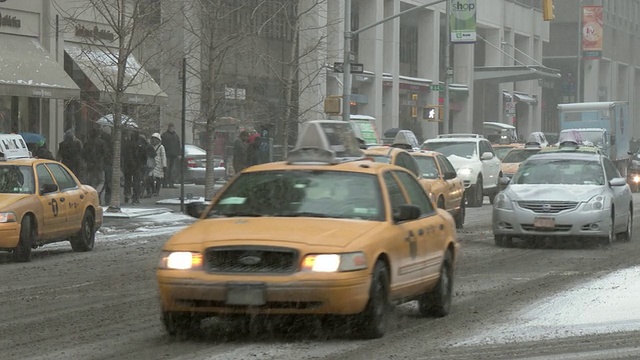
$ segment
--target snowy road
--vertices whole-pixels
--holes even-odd
[[[2,359],[203,359],[406,359],[596,359],[640,357],[640,311],[636,305],[640,290],[637,279],[640,274],[640,242],[637,235],[631,243],[615,243],[611,248],[579,247],[532,249],[523,247],[504,249],[494,247],[490,226],[490,206],[468,210],[467,226],[460,234],[462,252],[456,277],[454,307],[450,316],[440,319],[422,319],[417,316],[412,303],[397,308],[387,336],[379,340],[359,341],[319,330],[311,319],[290,332],[273,329],[271,325],[255,326],[247,334],[232,323],[212,321],[201,338],[187,341],[171,340],[165,335],[160,323],[154,270],[162,243],[173,233],[182,227],[182,219],[166,220],[163,228],[150,223],[137,231],[120,232],[105,227],[93,252],[72,254],[69,244],[61,243],[36,250],[31,264],[13,264],[7,254],[0,254],[3,281],[0,285],[0,323]]]

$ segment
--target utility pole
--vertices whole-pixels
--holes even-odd
[[[185,183],[184,178],[185,166],[185,150],[186,146],[185,142],[186,124],[186,86],[187,78],[186,80],[187,58],[183,56],[182,63],[181,75],[182,79],[182,100],[181,133],[182,139],[181,143],[181,147],[180,168],[180,211],[185,214]]]
[[[351,99],[351,45],[353,37],[363,32],[408,13],[441,3],[447,1],[446,22],[447,20],[447,49],[450,41],[449,21],[450,7],[450,0],[438,0],[411,8],[383,19],[370,25],[364,27],[355,31],[351,31],[351,0],[345,0],[344,3],[345,8],[344,13],[344,55],[343,64],[343,92],[342,117],[343,121],[350,121]],[[449,106],[448,101],[448,82],[444,81],[446,90],[445,95],[445,120],[447,115]],[[448,50],[445,60],[448,70]]]
[[[582,82],[582,61],[583,63],[582,54],[582,43],[583,31],[582,27],[583,7],[583,0],[580,0],[578,8],[579,9],[578,24],[578,40],[577,63],[576,86],[576,103],[582,102],[581,90]]]
[[[452,78],[450,59],[451,45],[450,15],[451,13],[451,1],[447,0],[446,3],[445,26],[446,35],[445,50],[445,69],[446,69],[444,85],[445,89],[445,96],[443,110],[444,108],[443,129],[443,134],[449,134],[450,118],[450,91],[449,86],[451,82]]]

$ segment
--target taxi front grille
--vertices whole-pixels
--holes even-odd
[[[562,211],[570,210],[575,208],[578,206],[578,202],[552,201],[548,202],[542,201],[519,201],[518,204],[521,208],[527,209],[537,213],[558,213]]]
[[[298,257],[298,253],[294,249],[273,247],[236,246],[238,247],[215,247],[207,249],[205,253],[205,266],[207,271],[211,273],[253,273],[276,274],[287,274],[292,273],[296,270]]]

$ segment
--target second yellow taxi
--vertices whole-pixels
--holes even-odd
[[[95,189],[87,185],[82,185],[71,171],[59,162],[42,159],[32,158],[22,136],[13,135],[0,135],[0,250],[13,252],[14,261],[25,262],[31,260],[31,250],[46,244],[61,241],[70,241],[73,251],[89,251],[94,248],[95,234],[103,222],[103,211],[99,204],[98,194]]]
[[[354,332],[364,338],[377,338],[384,335],[391,305],[417,299],[419,313],[424,316],[445,316],[450,312],[454,269],[458,248],[453,218],[448,212],[435,208],[414,175],[404,168],[365,159],[348,123],[337,121],[313,121],[307,123],[287,161],[260,165],[245,169],[212,199],[209,205],[190,204],[189,212],[200,220],[174,236],[163,246],[157,276],[164,326],[171,336],[199,329],[201,319],[214,316],[233,315],[246,318],[252,315],[322,315],[320,319],[347,318]]]

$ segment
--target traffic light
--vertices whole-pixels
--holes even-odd
[[[423,119],[430,121],[438,121],[440,120],[439,111],[439,106],[433,105],[432,106],[428,106],[424,108],[423,117]]]
[[[542,0],[542,7],[543,17],[544,21],[553,21],[555,18],[554,11],[555,9],[554,4],[554,0]]]

